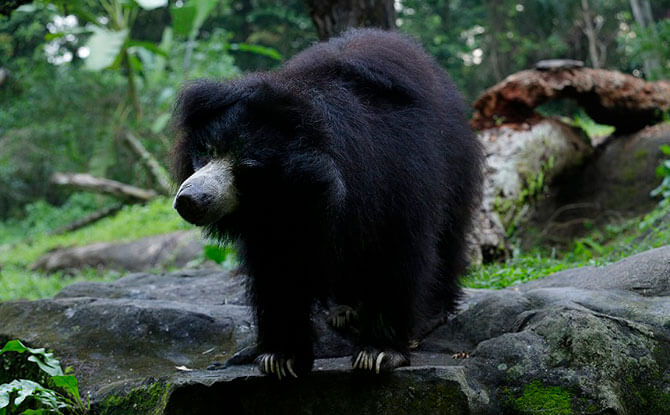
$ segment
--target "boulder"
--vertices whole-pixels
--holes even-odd
[[[132,272],[184,267],[193,261],[204,259],[203,252],[204,243],[198,231],[181,231],[167,234],[151,236],[129,242],[105,242],[76,247],[57,248],[42,256],[33,264],[32,268],[48,272],[64,270],[69,271],[85,268],[100,268]]]
[[[609,224],[619,222],[623,219],[641,215],[651,211],[659,201],[650,196],[650,192],[660,184],[661,178],[656,176],[655,170],[668,156],[664,155],[660,149],[661,145],[670,144],[670,123],[662,123],[642,130],[633,134],[609,137],[606,141],[596,147],[593,153],[583,165],[566,171],[556,178],[548,193],[536,205],[525,229],[535,228],[539,233],[539,239],[545,242],[569,240],[584,232],[586,224]],[[523,235],[527,243],[537,243],[532,234]]]
[[[112,283],[76,283],[50,300],[0,302],[0,339],[18,338],[33,346],[47,346],[74,368],[84,393],[91,393],[94,414],[179,414],[223,412],[241,414],[402,414],[597,413],[601,414],[666,413],[670,403],[670,246],[650,250],[604,267],[588,267],[564,271],[539,280],[501,290],[466,290],[460,309],[421,340],[412,355],[412,365],[380,377],[350,371],[351,340],[329,329],[320,310],[315,310],[314,321],[319,339],[314,372],[304,378],[279,381],[262,376],[252,364],[232,365],[219,370],[206,370],[211,361],[225,361],[233,352],[254,344],[254,323],[244,297],[244,276],[215,270],[188,271],[159,275],[133,274]]]

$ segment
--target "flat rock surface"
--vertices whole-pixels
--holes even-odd
[[[669,413],[670,397],[670,246],[645,252],[604,267],[587,267],[564,271],[545,278],[502,290],[467,290],[460,310],[422,339],[412,356],[412,365],[385,376],[360,375],[350,371],[351,341],[328,328],[320,311],[313,316],[319,339],[314,373],[303,378],[281,382],[261,376],[253,366],[243,364],[219,370],[205,370],[211,362],[225,360],[236,351],[253,344],[256,329],[244,296],[244,276],[215,270],[187,271],[160,275],[132,274],[110,284],[82,283],[71,285],[51,300],[0,302],[0,340],[18,337],[31,345],[51,347],[67,366],[72,364],[85,392],[92,394],[94,413],[164,413],[335,414],[425,414],[569,413]]]

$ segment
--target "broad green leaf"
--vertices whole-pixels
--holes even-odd
[[[22,353],[28,350],[29,349],[18,340],[9,340],[5,345],[0,351],[0,355],[1,354],[5,352],[12,351],[20,353]]]
[[[36,382],[24,379],[18,379],[6,384],[0,385],[0,408],[7,408],[10,403],[10,395],[15,392],[17,396],[14,400],[13,405],[18,406],[29,396],[33,395],[35,391],[43,389],[43,387]]]
[[[666,144],[664,144],[660,146],[660,150],[661,150],[663,154],[668,155],[670,155],[670,145]]]
[[[218,2],[218,0],[191,0],[194,2],[196,9],[196,14],[195,18],[193,31],[197,33],[207,17],[211,12]],[[192,33],[193,36],[196,33]]]
[[[174,31],[177,35],[188,36],[192,30],[196,14],[196,10],[195,6],[187,5],[179,8],[175,7],[171,7],[170,10]]]
[[[135,0],[136,3],[141,7],[146,10],[151,10],[162,7],[166,6],[168,4],[168,0]]]
[[[70,375],[58,375],[51,378],[55,386],[61,388],[69,393],[78,403],[81,399],[78,388],[78,381],[74,376]]]
[[[112,65],[115,61],[120,53],[125,42],[128,36],[128,30],[112,31],[98,27],[92,26],[93,35],[89,39],[86,45],[90,49],[90,54],[85,60],[85,67],[90,70],[98,71],[106,68]]]
[[[13,405],[18,406],[27,398],[35,394],[36,390],[43,388],[38,383],[27,380],[19,380],[20,384],[19,388],[15,390],[17,392],[17,396],[14,400]]]
[[[190,0],[187,4],[180,8],[174,7],[170,9],[173,21],[173,27],[176,33],[183,36],[194,37],[206,19],[218,2],[218,0]]]
[[[4,410],[9,404],[10,400],[10,393],[14,389],[10,388],[9,384],[3,384],[1,385],[0,386],[0,409]]]
[[[36,355],[31,355],[33,356],[28,357],[28,361],[31,361],[37,364],[41,370],[45,372],[51,376],[56,376],[63,375],[62,370],[60,366],[60,362],[57,360],[50,357],[46,355],[44,361],[40,360]]]

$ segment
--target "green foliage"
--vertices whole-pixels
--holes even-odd
[[[569,124],[583,130],[591,140],[597,138],[606,137],[612,134],[616,129],[612,126],[599,124],[589,117],[583,109],[581,109],[570,119],[564,120]]]
[[[60,206],[54,206],[41,199],[25,206],[24,218],[12,218],[0,223],[0,244],[11,242],[21,239],[31,240],[44,234],[57,230],[62,226],[90,214],[104,206],[112,203],[111,198],[87,193],[74,193]]]
[[[110,271],[102,273],[92,269],[83,271],[75,275],[68,275],[60,272],[46,275],[27,269],[42,255],[53,248],[85,245],[97,242],[128,241],[148,236],[191,228],[174,211],[171,206],[171,201],[166,198],[159,198],[144,205],[136,205],[126,206],[114,216],[103,219],[85,228],[62,235],[50,235],[29,230],[33,226],[37,229],[49,229],[53,227],[53,218],[60,214],[68,215],[62,208],[45,207],[46,214],[42,217],[37,214],[23,222],[16,222],[11,235],[0,242],[0,301],[19,298],[34,299],[52,296],[66,286],[77,281],[110,281],[118,277],[120,273]],[[19,234],[23,230],[34,237],[20,240]]]
[[[0,245],[0,264],[6,265],[8,264],[27,265],[31,263],[44,253],[53,248],[67,246],[78,246],[97,242],[118,241],[116,240],[128,241],[152,235],[160,234],[182,229],[187,229],[191,226],[187,224],[174,212],[171,206],[171,201],[166,198],[158,198],[144,205],[132,205],[124,206],[121,211],[112,217],[105,218],[88,227],[60,235],[44,235],[28,244]]]
[[[511,257],[503,263],[495,263],[474,267],[463,280],[463,285],[472,288],[503,288],[543,277],[562,270],[584,266],[600,266],[615,262],[627,256],[650,249],[670,244],[670,205],[662,206],[642,217],[631,219],[621,224],[608,225],[601,229],[593,229],[590,234],[573,241],[569,248],[559,251],[553,249],[549,251],[545,248],[536,248],[528,252],[523,252],[517,248]]]
[[[237,263],[237,259],[236,252],[233,246],[229,244],[225,245],[215,244],[209,244],[204,247],[204,254],[206,258],[215,262],[220,265],[223,265],[224,268],[230,268],[234,267]]]
[[[39,199],[45,199],[58,205],[66,199],[66,192],[53,186],[49,180],[54,171],[89,171],[99,175],[108,167],[115,164],[114,146],[115,116],[109,109],[118,105],[119,79],[112,74],[101,74],[97,76],[71,68],[53,66],[42,60],[15,71],[15,79],[19,80],[20,92],[0,88],[0,189],[0,219],[22,216],[22,206]],[[128,172],[134,169],[126,167],[123,172],[108,175],[109,178],[129,182]]]
[[[87,413],[88,407],[80,396],[77,379],[72,375],[63,373],[59,362],[52,353],[48,352],[43,348],[29,348],[18,340],[9,340],[0,351],[0,363],[4,366],[11,367],[15,365],[16,357],[11,356],[12,354],[27,355],[24,360],[36,364],[42,374],[34,379],[19,378],[0,385],[0,415],[25,414],[39,415],[46,414],[77,415]]]
[[[662,178],[662,183],[656,188],[652,190],[651,195],[653,197],[661,196],[661,200],[660,202],[661,206],[668,206],[670,203],[670,159],[666,159],[657,167],[656,172],[658,177]],[[665,144],[660,147],[660,149],[664,155],[670,156],[670,145]]]
[[[555,272],[570,268],[571,264],[561,260],[552,255],[547,256],[539,251],[524,254],[518,253],[513,257],[504,263],[493,263],[474,268],[463,280],[463,285],[470,288],[493,288],[498,289],[522,283],[549,275]]]
[[[666,79],[670,78],[670,48],[667,47],[667,39],[670,39],[670,21],[667,17],[646,28],[643,28],[636,24],[631,28],[635,36],[620,36],[619,41],[620,47],[626,51],[631,57],[632,63],[637,66],[641,66],[644,59],[653,59],[657,65],[650,74],[646,74],[647,78],[653,80]]]

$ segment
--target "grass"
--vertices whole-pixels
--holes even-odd
[[[55,248],[87,245],[95,242],[128,241],[148,236],[191,228],[174,211],[171,206],[171,201],[166,198],[158,198],[145,205],[136,205],[126,206],[116,215],[103,219],[88,227],[62,235],[51,235],[45,232],[45,221],[52,221],[51,211],[40,211],[44,216],[44,221],[34,222],[29,214],[23,221],[3,225],[0,241],[0,301],[12,299],[34,299],[52,296],[66,286],[76,281],[110,281],[122,275],[118,272],[89,269],[73,275],[67,275],[61,272],[45,274],[30,270],[30,265],[42,255]],[[60,219],[55,227],[64,225]],[[56,212],[63,213],[62,209],[54,208]],[[26,235],[21,239],[21,231]],[[41,232],[32,232],[39,228]]]
[[[463,285],[470,288],[503,288],[536,279],[566,269],[584,266],[600,266],[609,264],[636,253],[665,245],[670,244],[670,204],[666,203],[644,217],[631,219],[621,224],[611,225],[591,231],[588,235],[574,240],[568,248],[561,252],[551,251],[541,248],[537,248],[529,252],[515,252],[513,256],[504,263],[493,263],[473,268],[463,280]]]
[[[63,220],[55,220],[78,209],[67,204],[59,208],[40,206],[32,207],[32,212],[22,222],[0,223],[0,301],[14,299],[38,299],[52,296],[66,286],[79,281],[111,281],[123,274],[118,272],[90,269],[71,275],[59,272],[46,274],[30,270],[30,265],[42,255],[57,247],[79,246],[97,242],[128,241],[148,236],[191,228],[173,210],[168,198],[159,198],[145,205],[126,206],[114,216],[106,218],[86,228],[63,235],[50,235],[48,231],[64,224]],[[463,280],[464,286],[472,288],[489,288],[498,289],[532,280],[569,268],[589,265],[598,266],[608,264],[635,253],[670,243],[670,202],[643,217],[629,220],[624,223],[593,230],[587,235],[573,241],[563,249],[549,252],[546,248],[538,248],[525,252],[518,250],[505,263],[495,263],[473,268]],[[227,246],[224,253],[209,247],[210,252],[204,253],[207,257],[224,265],[234,259],[234,253]],[[79,215],[85,214],[87,209],[80,209]]]

